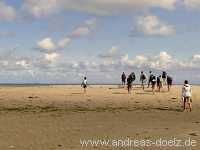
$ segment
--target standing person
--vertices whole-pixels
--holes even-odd
[[[152,82],[153,76],[152,71],[150,71],[149,74],[148,87],[149,89],[151,83],[152,86]]]
[[[145,73],[142,71],[141,72],[140,79],[141,85],[144,91],[144,85],[146,82],[147,77]]]
[[[191,100],[192,94],[192,89],[187,80],[186,81],[185,79],[184,84],[182,88],[182,99],[184,104],[183,105],[185,111],[186,109],[186,102],[189,108],[191,112],[192,110],[192,98]]]
[[[156,76],[153,76],[152,79],[151,83],[152,81],[152,90],[153,94],[155,94],[155,90],[156,82]]]
[[[158,78],[157,76],[157,86],[159,93],[161,91],[162,85],[162,79],[161,74]]]
[[[127,81],[127,85],[128,93],[130,94],[131,93],[132,85],[131,79],[130,76],[128,76]]]
[[[84,78],[81,85],[83,87],[84,91],[84,93],[86,93],[87,83],[87,78],[85,76]]]
[[[133,72],[128,76],[127,81],[128,94],[129,93],[131,93],[132,85],[133,82],[136,78],[135,73]]]
[[[121,76],[122,84],[123,85],[125,85],[126,81],[126,76],[124,72],[123,72]]]
[[[168,92],[170,91],[172,84],[173,81],[172,77],[168,76],[167,75],[167,80]]]
[[[166,84],[167,76],[167,75],[166,71],[163,71],[162,74],[162,78],[163,84]]]

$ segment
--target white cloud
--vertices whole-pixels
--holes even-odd
[[[18,65],[24,68],[28,68],[29,67],[29,63],[25,60],[17,60],[16,63],[16,65]]]
[[[71,34],[70,37],[74,38],[77,37],[85,36],[89,35],[96,26],[97,24],[97,19],[95,18],[92,18],[85,20],[84,24],[83,24],[80,26],[74,29]]]
[[[24,2],[23,8],[36,17],[39,17],[54,13],[63,10],[67,10],[71,11],[71,10],[83,12],[86,12],[98,15],[110,15],[128,12],[144,8],[148,8],[157,7],[167,9],[172,9],[174,8],[177,1],[177,0],[125,0],[83,0],[85,1],[79,0],[29,0],[25,0],[25,4]]]
[[[177,76],[182,75],[182,71],[186,71],[186,74],[191,72],[195,72],[199,73],[200,67],[200,54],[195,54],[189,58],[184,60],[178,59],[174,57],[167,52],[163,51],[153,55],[145,55],[143,54],[137,55],[133,58],[129,58],[128,54],[120,55],[120,49],[114,46],[108,49],[106,54],[113,54],[108,60],[103,57],[89,58],[87,60],[83,59],[70,61],[67,61],[67,59],[59,59],[60,55],[59,53],[55,52],[44,53],[44,55],[40,57],[22,57],[15,55],[9,55],[1,56],[0,61],[0,66],[2,69],[1,74],[4,73],[7,75],[14,75],[20,77],[25,77],[33,79],[33,78],[37,79],[37,82],[50,81],[76,82],[80,80],[80,78],[73,79],[73,81],[65,80],[67,75],[71,75],[71,77],[75,77],[80,73],[91,76],[89,78],[90,82],[102,81],[107,82],[112,81],[117,82],[121,79],[119,77],[122,71],[128,73],[134,70],[137,74],[141,69],[145,71],[151,69],[158,72],[163,70],[167,70],[167,72],[175,72]],[[106,81],[106,76],[111,76],[114,77]],[[121,57],[115,57],[119,55]],[[177,79],[180,81],[180,78]],[[26,80],[22,80],[23,82]],[[180,74],[176,73],[179,72]]]
[[[194,56],[193,54],[192,60],[195,61],[200,61],[200,54],[195,54]]]
[[[45,55],[45,59],[48,61],[52,62],[56,60],[59,56],[59,54],[54,52],[52,53],[46,53]]]
[[[169,25],[160,20],[157,16],[151,15],[147,15],[145,16],[139,17],[135,26],[135,27],[134,31],[135,30],[140,33],[147,36],[169,36],[175,34],[175,28],[171,25]]]
[[[85,20],[85,22],[81,26],[77,27],[73,30],[69,36],[62,38],[59,41],[55,42],[49,37],[45,38],[38,42],[37,43],[37,48],[38,48],[42,51],[46,52],[46,53],[55,51],[61,49],[65,48],[69,43],[76,38],[89,35],[96,26],[97,19],[95,18],[91,18],[87,20]]]
[[[51,51],[55,49],[56,47],[56,46],[52,40],[51,38],[46,38],[42,40],[37,43],[38,48],[40,48],[42,50]]]
[[[145,67],[159,70],[166,69],[170,69],[172,67],[181,65],[179,63],[179,62],[166,52],[164,51],[163,51],[158,54],[159,55],[151,56],[138,55],[133,59],[129,59],[128,54],[124,55],[121,60],[122,63],[125,64],[136,67],[136,68],[140,68]]]
[[[36,17],[40,17],[48,15],[54,13],[58,11],[60,7],[60,4],[58,0],[25,0],[25,3],[23,5],[23,9],[27,10],[30,13]]]
[[[0,20],[7,21],[11,21],[15,19],[16,17],[16,13],[15,9],[11,6],[6,5],[4,2],[0,1]]]

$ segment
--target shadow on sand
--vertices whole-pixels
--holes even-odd
[[[136,105],[125,107],[112,107],[108,106],[100,107],[91,107],[76,105],[78,106],[66,106],[68,105],[62,106],[58,106],[50,105],[42,106],[24,105],[26,106],[12,107],[0,107],[0,112],[30,112],[35,113],[54,112],[110,112],[129,111],[133,111],[131,112],[138,111],[151,111],[155,110],[157,111],[176,112],[182,112],[184,111],[180,108],[174,108],[162,107],[144,106],[136,106]]]

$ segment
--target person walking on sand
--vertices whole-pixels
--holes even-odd
[[[163,85],[162,84],[162,79],[161,75],[157,77],[157,87],[159,92],[160,92]]]
[[[185,79],[184,84],[182,88],[182,94],[183,106],[184,110],[188,109],[186,107],[186,102],[187,104],[191,113],[192,109],[192,98],[191,100],[192,95],[192,91],[191,84],[190,86],[187,80],[186,81]]]
[[[85,76],[84,78],[81,85],[83,87],[84,91],[84,93],[86,93],[87,83],[87,78]]]
[[[155,93],[156,81],[156,76],[153,76],[152,79],[151,83],[152,81],[152,91],[154,95]]]
[[[150,71],[149,73],[148,86],[149,89],[151,83],[152,86],[152,82],[153,76],[152,71]]]
[[[172,77],[168,76],[167,75],[167,80],[168,92],[170,91],[172,84],[173,81]]]
[[[124,86],[126,83],[126,76],[124,72],[123,72],[121,76],[122,85]]]
[[[147,78],[146,74],[142,71],[141,70],[140,80],[143,91],[144,89],[144,85],[146,82]]]
[[[166,71],[163,71],[162,74],[162,78],[163,84],[166,84],[167,76],[167,75]]]
[[[128,93],[130,94],[131,93],[132,85],[133,82],[136,78],[135,73],[133,72],[128,76],[127,81],[127,85]]]

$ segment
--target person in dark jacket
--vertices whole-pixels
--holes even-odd
[[[151,83],[152,86],[153,75],[151,70],[149,73],[148,86],[149,89]]]
[[[168,76],[167,77],[167,81],[168,91],[170,91],[172,84],[173,81],[172,77]]]
[[[123,72],[121,76],[122,85],[125,85],[126,83],[126,76],[124,72]]]
[[[131,93],[132,85],[133,81],[135,81],[136,77],[134,72],[133,72],[128,76],[127,81],[128,94],[129,93]]]

